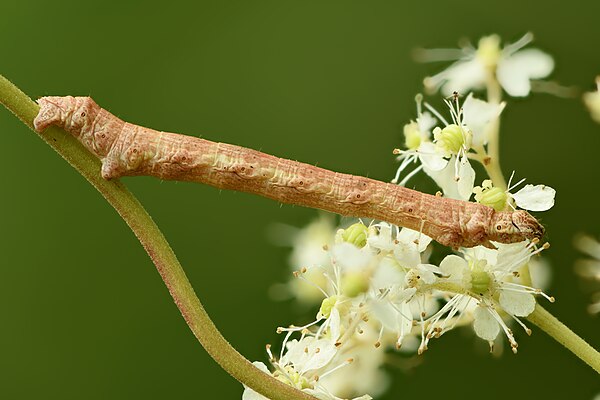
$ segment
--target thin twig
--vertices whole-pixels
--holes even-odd
[[[230,345],[218,330],[202,306],[173,251],[155,223],[132,193],[118,180],[107,181],[100,176],[101,165],[97,157],[90,153],[75,139],[61,129],[53,127],[38,135],[67,161],[96,188],[115,209],[132,230],[156,266],[171,295],[193,333],[212,358],[234,378],[269,398],[277,400],[315,400],[315,398],[275,379],[256,368]],[[0,75],[0,102],[33,130],[33,121],[39,110],[39,106],[8,80]]]

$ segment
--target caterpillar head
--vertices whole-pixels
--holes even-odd
[[[544,235],[545,231],[544,227],[529,213],[523,210],[519,210],[512,212],[496,212],[491,225],[489,235],[490,240],[502,243],[513,243],[525,240],[541,239]]]

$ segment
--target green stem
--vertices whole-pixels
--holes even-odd
[[[486,162],[483,164],[486,171],[495,186],[505,190],[507,189],[507,183],[502,172],[500,164],[500,145],[499,141],[500,119],[498,116],[491,124],[488,138]],[[502,90],[495,76],[495,71],[488,71],[487,86],[488,102],[492,104],[500,104],[502,96]]]
[[[600,374],[600,353],[592,347],[584,340],[577,335],[550,313],[538,304],[533,313],[526,318],[544,331],[554,339],[565,347]]]
[[[132,230],[152,260],[186,322],[196,337],[212,358],[227,372],[239,381],[271,399],[278,400],[307,400],[315,398],[281,382],[256,368],[230,345],[218,330],[202,306],[173,251],[157,226],[133,194],[119,180],[107,181],[100,177],[100,161],[89,152],[71,135],[56,127],[51,127],[38,135],[68,162],[96,188],[115,209]],[[38,105],[8,80],[0,75],[0,102],[30,128],[33,130],[33,121],[39,110]]]

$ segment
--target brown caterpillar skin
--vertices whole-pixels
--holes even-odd
[[[56,125],[71,133],[102,161],[102,177],[108,179],[130,176],[148,175],[168,180],[193,181],[221,188],[253,193],[282,202],[326,210],[347,216],[374,218],[422,232],[442,244],[453,248],[483,245],[491,247],[490,241],[509,243],[542,237],[545,229],[527,211],[498,212],[491,208],[477,203],[455,200],[426,194],[396,185],[358,176],[334,172],[303,163],[280,158],[250,149],[173,133],[161,132],[127,123],[99,107],[90,97],[44,97],[37,100],[41,108],[34,122],[35,129],[40,132],[50,125]]]

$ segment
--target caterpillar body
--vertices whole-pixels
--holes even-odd
[[[426,194],[400,186],[354,175],[339,173],[296,161],[284,159],[247,148],[174,133],[163,132],[127,123],[98,106],[90,97],[43,97],[38,100],[41,109],[34,121],[35,129],[40,132],[50,125],[57,125],[72,134],[102,161],[101,177],[108,179],[130,176],[148,175],[167,180],[191,181],[210,185],[219,188],[253,193],[281,202],[321,209],[347,216],[374,218],[419,231],[444,245],[455,248],[482,245],[493,247],[491,242],[510,243],[542,237],[545,229],[535,218],[525,211],[497,211],[485,205]]]

